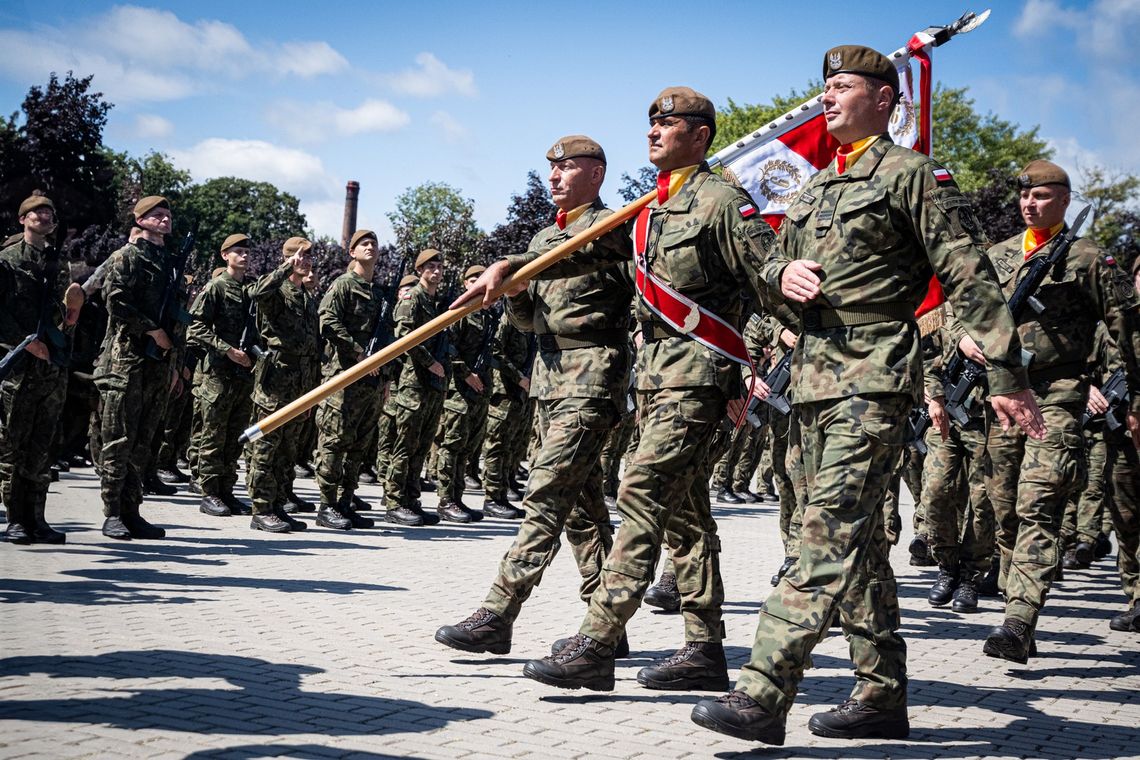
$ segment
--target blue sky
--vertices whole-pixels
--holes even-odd
[[[486,230],[503,221],[510,195],[523,190],[529,169],[546,173],[545,150],[562,134],[586,133],[601,141],[609,157],[609,176],[602,196],[614,204],[620,174],[646,164],[646,106],[664,86],[686,83],[715,101],[764,102],[818,76],[824,49],[852,41],[891,51],[927,25],[948,23],[969,8],[967,1],[844,3],[548,3],[348,2],[172,2],[131,4],[5,0],[0,6],[0,109],[15,111],[30,85],[45,83],[50,71],[95,74],[94,86],[114,104],[104,138],[108,145],[140,156],[153,149],[169,154],[198,181],[229,174],[270,181],[297,196],[317,233],[339,236],[345,182],[361,182],[360,223],[390,237],[387,215],[402,190],[426,181],[445,181],[474,201],[477,221]],[[1066,168],[1095,164],[1140,174],[1140,78],[1132,48],[1140,35],[1140,0],[992,2],[993,15],[983,27],[935,51],[936,80],[948,86],[968,86],[979,108],[1025,126],[1038,124]]]

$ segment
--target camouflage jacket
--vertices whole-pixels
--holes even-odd
[[[358,363],[375,328],[375,322],[382,305],[383,295],[381,287],[374,282],[368,281],[351,270],[335,279],[319,304],[320,335],[325,342],[326,360],[322,370],[326,378],[336,375]]]
[[[810,305],[792,304],[804,323],[793,360],[793,385],[798,404],[870,393],[903,393],[921,402],[923,390],[919,332],[912,315],[925,293],[932,273],[936,273],[948,297],[989,360],[991,391],[1003,394],[1027,387],[1017,335],[991,265],[983,252],[984,238],[972,209],[946,170],[922,154],[894,144],[883,134],[847,172],[838,175],[834,164],[814,175],[789,208],[775,247],[762,272],[772,298],[781,299],[781,275],[792,260],[809,259],[822,264],[821,294]],[[860,324],[870,310],[891,315],[891,320]],[[819,321],[838,316],[846,321],[839,326],[821,327]]]
[[[210,372],[249,375],[249,370],[228,359],[226,352],[231,348],[238,348],[246,323],[250,305],[248,288],[225,271],[210,280],[194,300],[190,310],[193,320],[188,329],[188,343],[199,350],[205,357],[199,368]]]
[[[630,361],[628,346],[629,309],[632,291],[629,279],[614,265],[556,280],[534,280],[523,293],[508,300],[508,316],[516,326],[539,336],[540,345],[533,369],[531,395],[539,399],[571,398],[612,398],[619,408],[624,408]],[[613,213],[596,199],[594,204],[562,231],[555,224],[543,229],[531,241],[528,251],[538,254],[545,253]],[[548,351],[542,347],[543,336],[557,336],[596,345]],[[628,256],[628,243],[611,234],[601,245],[614,244],[622,262]]]
[[[530,341],[536,338],[519,330],[505,315],[500,323],[494,339],[493,358],[494,369],[492,393],[508,395],[521,399],[526,396],[518,383],[523,377],[530,377],[531,368],[526,363],[531,358],[530,349]]]
[[[953,360],[962,338],[968,334],[955,316],[953,308],[948,304],[942,304],[944,322],[940,328],[922,339],[922,351],[924,371],[924,393],[927,398],[945,397],[944,383],[946,366]],[[972,391],[969,409],[970,416],[977,418],[984,416],[987,395],[986,384],[982,383]]]
[[[497,314],[482,309],[468,315],[450,327],[452,352],[450,359],[451,381],[448,392],[448,396],[470,397],[481,395],[485,397],[490,395],[491,374],[490,361],[490,353],[493,349],[494,327],[492,323],[497,321]],[[485,387],[483,394],[477,394],[466,381],[467,377],[474,372],[485,346],[487,350],[486,366],[478,373]],[[488,336],[484,335],[489,328],[493,332]]]
[[[146,360],[145,352],[148,341],[147,333],[160,327],[157,322],[164,294],[176,253],[155,245],[144,239],[140,239],[112,253],[104,282],[103,293],[109,317],[102,358],[96,376],[121,375],[117,368],[130,369]],[[187,295],[185,282],[180,282],[173,302],[180,308],[185,308]],[[180,356],[178,352],[172,351],[167,354],[165,361],[172,365]],[[169,338],[177,344],[183,336],[181,327]]]
[[[755,211],[755,206],[747,192],[713,174],[705,163],[663,206],[656,199],[650,203],[651,219],[647,247],[649,268],[660,280],[739,329],[743,326],[742,288],[747,287],[758,303],[768,303],[760,291],[760,271],[775,237],[771,229]],[[638,297],[634,314],[643,332],[643,341],[637,356],[637,389],[642,390],[691,387],[715,387],[730,399],[740,396],[740,366],[666,326]],[[565,276],[595,269],[599,262],[631,257],[632,222],[624,227],[624,246],[596,246],[585,248],[549,270],[549,276]],[[629,261],[624,272],[633,283],[633,262]],[[522,262],[508,256],[513,268]]]
[[[63,324],[64,313],[63,298],[70,281],[66,260],[59,261],[58,270],[47,292],[53,303],[44,305],[44,271],[49,253],[21,240],[0,251],[0,347],[8,351],[38,330],[40,319],[46,308],[53,327],[60,328]]]
[[[260,278],[252,287],[250,293],[256,303],[258,331],[266,349],[278,356],[303,358],[315,362],[319,361],[319,325],[317,301],[306,289],[293,283],[289,278],[293,270],[292,264],[286,263]]]
[[[395,327],[394,336],[400,338],[438,316],[439,308],[435,297],[418,282],[396,305],[394,312]],[[398,386],[401,392],[415,394],[432,387],[434,382],[428,369],[436,360],[432,352],[443,335],[439,335],[418,345],[407,352],[399,377]],[[442,362],[446,368],[448,363]]]
[[[1111,337],[1115,340],[1129,369],[1129,385],[1140,389],[1140,375],[1136,360],[1140,353],[1140,333],[1136,330],[1138,301],[1131,277],[1113,258],[1087,239],[1081,238],[1073,244],[1063,262],[1048,274],[1035,295],[1046,308],[1041,315],[1026,307],[1017,325],[1022,345],[1033,357],[1029,367],[1029,378],[1035,392],[1044,403],[1081,404],[1086,402],[1088,377],[1087,358],[1094,353],[1097,324],[1103,320]],[[990,248],[988,252],[1007,297],[1011,295],[1028,265],[1022,249],[1022,235],[1019,234]],[[1140,411],[1140,393],[1133,401],[1133,409]],[[1034,256],[1048,255],[1047,246]]]

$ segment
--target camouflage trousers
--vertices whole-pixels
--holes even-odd
[[[768,426],[766,425],[760,428],[752,429],[742,450],[732,474],[731,484],[734,492],[752,491],[753,481],[759,466],[765,443],[768,439]]]
[[[992,467],[987,474],[986,487],[995,511],[998,545],[1001,552],[1007,617],[1024,622],[1033,630],[1061,561],[1060,528],[1066,501],[1082,488],[1086,477],[1083,437],[1079,425],[1080,407],[1052,404],[1045,398],[1037,398],[1047,429],[1045,439],[1036,441],[1013,429],[1005,436],[998,437],[1004,445],[986,445]],[[995,440],[994,428],[1001,429],[995,424],[991,428],[989,441]]]
[[[765,427],[755,428],[745,423],[740,428],[727,434],[727,447],[723,455],[716,461],[713,471],[713,487],[717,489],[726,488],[735,491],[743,491],[748,490],[754,473],[760,441],[766,433]]]
[[[318,406],[316,423],[318,432],[316,475],[321,504],[331,506],[350,500],[357,488],[359,474],[366,451],[367,440],[378,420],[381,402],[381,392],[375,387],[358,382],[334,394]]]
[[[179,456],[188,445],[191,431],[193,411],[192,394],[188,388],[177,397],[169,399],[163,425],[158,434],[159,438],[156,458],[154,464],[155,468],[170,470],[176,467]]]
[[[926,511],[927,532],[933,556],[941,569],[965,580],[975,580],[988,570],[995,546],[993,507],[987,494],[985,480],[986,439],[983,420],[977,419],[964,429],[951,423],[948,441],[943,441],[937,428],[931,427],[926,437],[927,448],[921,492]]]
[[[914,510],[912,522],[916,536],[927,534],[926,519],[926,510],[923,481],[926,455],[922,454],[912,446],[908,445],[904,449],[902,469],[902,478],[911,494],[914,502]]]
[[[521,399],[509,394],[495,393],[489,401],[483,451],[483,485],[485,496],[488,500],[507,501],[508,483],[512,475],[513,448],[517,447],[517,441],[523,427],[529,425],[529,420],[524,420],[523,411],[526,405]]]
[[[10,374],[0,386],[0,467],[0,499],[6,507],[8,521],[31,526],[38,515],[42,519],[50,482],[50,471],[53,438],[67,394],[67,371],[28,354],[22,367]]]
[[[440,425],[440,432],[436,468],[438,483],[437,492],[441,502],[447,500],[458,503],[462,501],[467,465],[466,457],[471,448],[472,440],[481,436],[487,418],[488,400],[486,396],[478,395],[471,399],[449,397],[444,402]],[[460,396],[453,388],[451,393]]]
[[[812,649],[824,638],[834,615],[838,613],[857,678],[851,697],[879,709],[902,707],[907,701],[906,646],[897,632],[900,622],[896,585],[889,561],[883,511],[887,488],[900,460],[911,397],[893,394],[878,394],[796,405],[800,417],[808,491],[799,561],[766,599],[760,614],[750,661],[743,667],[736,685],[773,714],[784,715],[791,708]]]
[[[249,447],[248,469],[246,483],[254,514],[262,515],[269,514],[274,506],[282,504],[291,489],[294,477],[294,466],[298,460],[298,450],[302,442],[302,434],[314,413],[310,411],[251,443]],[[254,376],[256,404],[253,408],[253,413],[259,420],[281,408],[305,392],[309,383],[304,381],[302,369],[267,364],[258,366]],[[262,361],[276,362],[276,357]]]
[[[631,412],[623,414],[617,427],[610,431],[601,454],[601,463],[603,478],[603,493],[615,496],[620,478],[620,467],[636,429],[636,415]]]
[[[1090,425],[1084,432],[1088,470],[1087,484],[1080,493],[1069,499],[1065,509],[1061,530],[1062,544],[1067,548],[1081,542],[1093,544],[1101,531],[1105,520],[1106,481],[1108,448],[1103,422]]]
[[[589,398],[544,399],[538,403],[538,413],[544,432],[542,443],[531,464],[528,485],[522,505],[525,515],[514,542],[501,561],[484,606],[512,623],[560,548],[560,536],[564,530],[582,579],[579,594],[587,602],[597,587],[603,563],[613,543],[609,515],[602,495],[602,476],[599,457],[608,433],[619,421],[612,400]]]
[[[717,389],[698,387],[639,391],[640,437],[636,451],[629,457],[618,491],[617,505],[622,521],[602,571],[599,586],[593,593],[580,632],[611,646],[618,642],[653,579],[663,541],[671,547],[687,642],[722,642],[724,635],[722,612],[724,593],[719,567],[720,542],[712,515],[707,486],[710,474],[709,450],[726,410],[726,401]]]
[[[201,372],[196,375],[194,390],[194,413],[198,420],[201,432],[198,440],[196,473],[198,482],[204,495],[218,496],[232,494],[237,480],[237,465],[243,448],[239,441],[240,436],[249,423],[252,409],[253,374],[246,372],[240,374],[229,372]]]
[[[388,471],[384,482],[385,506],[388,510],[413,505],[420,495],[420,477],[425,458],[437,428],[442,406],[442,392],[425,388],[415,401],[410,402],[405,394],[397,396]]]
[[[800,551],[803,510],[806,503],[807,485],[804,466],[800,424],[797,411],[793,410],[788,416],[773,414],[770,419],[769,434],[772,473],[779,497],[779,528],[786,557],[798,557]]]
[[[112,387],[101,381],[102,410],[101,415],[101,488],[105,516],[136,516],[143,499],[142,477],[153,454],[152,445],[156,431],[163,423],[169,394],[170,370],[167,362],[147,361],[121,373]]]
[[[395,415],[395,400],[389,397],[382,405],[377,427],[377,440],[375,470],[378,481],[382,481],[386,475],[389,466],[394,437]]]
[[[1107,433],[1108,445],[1108,462],[1111,475],[1112,495],[1108,502],[1117,542],[1117,563],[1123,590],[1131,604],[1140,601],[1140,457],[1131,439],[1118,431]]]

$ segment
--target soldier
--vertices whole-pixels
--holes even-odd
[[[782,745],[787,717],[811,652],[838,613],[855,664],[857,680],[851,698],[832,711],[815,715],[808,724],[812,732],[835,738],[908,736],[905,645],[898,633],[899,612],[883,517],[886,489],[899,463],[909,410],[922,393],[919,332],[913,316],[934,270],[990,361],[991,400],[1007,427],[1011,416],[1040,436],[1041,419],[1025,386],[1016,331],[981,246],[984,240],[970,207],[947,172],[925,156],[893,144],[886,132],[899,94],[899,74],[888,58],[869,48],[842,45],[824,55],[822,103],[829,133],[841,145],[832,164],[812,177],[790,207],[762,277],[773,297],[787,299],[800,313],[802,329],[796,343],[792,383],[801,424],[808,487],[799,560],[767,598],[761,610],[750,662],[744,666],[734,691],[715,700],[701,701],[692,712],[694,723],[741,738]]]
[[[70,283],[67,266],[60,266],[59,253],[47,238],[56,228],[55,205],[44,195],[34,194],[20,204],[17,217],[25,232],[0,251],[0,293],[5,294],[0,305],[0,348],[4,353],[4,363],[9,369],[0,382],[0,499],[6,505],[8,522],[5,537],[13,544],[47,543],[63,544],[67,535],[52,528],[45,519],[45,509],[50,477],[52,439],[66,396],[67,380],[65,355],[66,342],[60,328],[74,325],[85,297],[81,287]],[[13,353],[29,336],[36,336],[17,353]]]
[[[435,637],[438,642],[463,651],[506,653],[511,649],[513,623],[559,548],[559,537],[564,528],[582,577],[581,596],[587,601],[598,585],[604,559],[612,543],[608,511],[602,494],[600,453],[609,431],[617,425],[629,375],[628,322],[631,288],[610,269],[561,280],[540,280],[516,291],[508,301],[508,316],[518,328],[536,333],[539,348],[531,385],[544,432],[538,453],[531,461],[529,482],[523,502],[525,516],[514,543],[503,558],[486,601],[470,616],[456,625],[440,627]],[[558,208],[555,223],[537,233],[528,247],[531,252],[545,253],[611,214],[597,197],[606,172],[606,157],[600,145],[587,136],[573,135],[561,138],[549,149],[551,197]],[[629,245],[621,233],[613,233],[592,244],[616,246],[620,253]],[[628,655],[628,645],[620,634],[613,643]]]
[[[386,390],[377,432],[377,453],[375,467],[377,482],[381,482],[388,471],[395,420],[395,399],[394,382],[399,376],[403,358],[390,363],[380,369],[386,376]],[[419,276],[412,274],[407,274],[399,282],[397,292],[397,303],[404,299],[411,290],[419,281]]]
[[[1004,530],[998,535],[1003,557],[1010,556],[1004,587],[1006,600],[1005,621],[990,631],[983,649],[985,654],[1025,664],[1034,651],[1034,634],[1041,609],[1061,562],[1059,528],[1067,499],[1082,487],[1085,476],[1084,444],[1079,421],[1087,403],[1089,384],[1086,359],[1093,354],[1097,322],[1103,320],[1122,353],[1131,387],[1140,387],[1140,369],[1137,365],[1140,341],[1136,325],[1138,303],[1131,276],[1114,259],[1086,238],[1075,241],[1060,265],[1052,268],[1035,294],[1045,310],[1025,309],[1018,322],[1022,342],[1034,355],[1028,375],[1050,431],[1045,441],[1015,439],[993,463],[997,488],[990,490],[999,526],[1016,525],[1012,545],[1008,541],[1011,531]],[[1066,230],[1064,216],[1070,201],[1070,180],[1064,170],[1049,161],[1039,160],[1028,163],[1019,176],[1021,217],[1029,229],[988,249],[1007,295],[1012,295],[1025,268],[1038,256],[1046,256],[1052,239]],[[1140,397],[1133,397],[1127,420],[1135,442],[1140,442]]]
[[[429,519],[418,503],[420,469],[423,463],[421,453],[433,436],[446,381],[446,368],[433,354],[427,345],[422,344],[408,351],[399,377],[395,394],[395,414],[388,468],[384,485],[386,521],[402,525],[417,526],[438,522],[438,518]],[[394,314],[396,324],[395,335],[399,338],[428,322],[438,314],[435,298],[444,270],[443,254],[435,249],[425,249],[416,257],[415,266],[420,280],[397,305]],[[439,509],[440,518],[446,509]]]
[[[239,437],[249,420],[252,407],[253,373],[253,357],[248,353],[251,342],[249,332],[250,297],[244,283],[250,241],[247,235],[238,233],[229,235],[222,243],[220,256],[226,265],[225,270],[210,280],[196,298],[191,308],[193,320],[188,331],[188,343],[202,355],[193,390],[197,418],[201,427],[198,449],[197,480],[203,494],[199,511],[210,516],[228,516],[245,512],[249,509],[234,496],[233,489],[237,479],[237,464],[241,451]],[[255,516],[254,521],[261,529],[280,532],[288,528],[281,520]]]
[[[140,198],[133,210],[137,237],[113,254],[104,289],[109,318],[103,353],[95,378],[102,395],[101,435],[102,439],[101,471],[105,521],[102,534],[115,539],[155,539],[165,537],[165,531],[143,519],[138,510],[143,499],[142,476],[152,455],[151,446],[157,426],[162,424],[178,351],[172,351],[175,339],[158,322],[166,290],[173,289],[169,304],[180,313],[184,312],[186,300],[185,281],[171,277],[175,254],[165,249],[165,236],[171,232],[172,216],[168,201],[159,195]]]
[[[381,397],[375,388],[360,382],[336,392],[321,402],[317,414],[318,441],[316,474],[321,501],[316,521],[318,525],[340,530],[372,528],[375,521],[358,514],[352,503],[369,433],[378,421]],[[370,229],[356,230],[349,242],[351,263],[347,272],[333,281],[319,305],[320,333],[325,342],[326,359],[323,369],[325,381],[364,359],[366,347],[380,317],[383,303],[382,289],[373,279],[379,249],[376,235]]]
[[[293,236],[282,245],[283,263],[252,286],[250,293],[256,311],[258,332],[264,342],[265,355],[255,368],[253,393],[254,417],[263,418],[309,390],[315,383],[319,372],[318,323],[317,300],[303,284],[312,267],[312,243],[305,238]],[[253,508],[252,529],[282,532],[307,529],[307,524],[291,517],[285,511],[282,503],[295,503],[292,494],[293,469],[304,419],[297,419],[251,443],[246,486]],[[304,502],[297,511],[313,511],[311,506]]]
[[[483,513],[467,508],[462,500],[467,462],[464,455],[469,448],[471,439],[477,436],[486,421],[490,379],[489,357],[498,316],[491,312],[475,311],[451,327],[451,342],[455,352],[451,364],[451,378],[443,405],[436,470],[437,474],[440,518],[455,522],[466,523],[482,520]],[[465,285],[473,284],[485,268],[476,264],[468,268],[463,275]]]
[[[517,435],[516,431],[524,425],[523,412],[529,395],[531,366],[537,351],[537,338],[520,330],[504,315],[496,335],[493,352],[495,364],[491,397],[489,401],[487,425],[483,451],[484,463],[482,478],[485,498],[483,508],[485,514],[505,519],[518,519],[524,516],[524,512],[508,502],[508,470],[509,450]]]

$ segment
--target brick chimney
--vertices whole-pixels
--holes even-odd
[[[357,181],[349,181],[346,186],[346,194],[342,230],[342,247],[347,249],[349,242],[357,227],[357,217],[359,190],[360,186]]]

